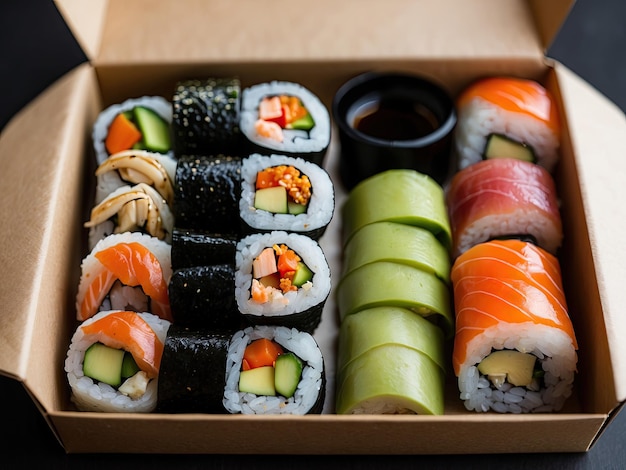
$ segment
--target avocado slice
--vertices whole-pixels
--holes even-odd
[[[287,193],[286,189],[282,186],[275,186],[267,188],[257,189],[255,195],[254,206],[256,209],[265,210],[269,212],[280,214],[285,214],[288,212]]]
[[[294,215],[300,215],[298,214],[306,213],[307,209],[307,205],[305,204],[296,203],[296,202],[289,200],[288,203],[288,213]]]
[[[85,352],[83,363],[83,371],[86,376],[90,377],[94,380],[108,384],[114,387],[120,386],[122,382],[121,372],[125,351],[121,349],[115,349],[107,346],[101,343],[93,343]]]
[[[485,148],[484,157],[486,159],[505,158],[512,158],[529,162],[536,163],[537,160],[534,152],[532,148],[526,144],[519,142],[501,134],[491,134],[488,138]]]
[[[136,363],[131,353],[125,352],[122,363],[121,370],[121,377],[124,379],[134,376],[136,373],[140,371],[139,367]]]
[[[264,366],[242,371],[241,370],[239,384],[239,392],[252,393],[256,395],[269,396],[275,396],[276,392],[274,382],[275,372],[273,366]]]
[[[499,350],[493,352],[483,359],[477,367],[481,374],[486,375],[496,387],[500,386],[506,381],[515,386],[527,386],[532,382],[533,378],[536,356],[515,350]]]
[[[296,269],[295,274],[292,280],[292,285],[297,286],[295,287],[300,287],[308,281],[312,280],[314,273],[301,261],[299,261]]]
[[[287,128],[291,129],[300,130],[310,130],[316,125],[310,113],[307,113],[306,115],[294,121],[287,125]]]
[[[157,152],[163,153],[168,152],[171,148],[170,132],[168,123],[159,115],[154,110],[140,106],[136,106],[133,110],[135,121],[141,131],[142,137],[141,143],[143,148]]]
[[[274,381],[276,391],[281,395],[287,398],[292,397],[295,392],[300,381],[303,367],[302,361],[294,354],[290,352],[288,352],[278,356],[275,362],[275,377]]]

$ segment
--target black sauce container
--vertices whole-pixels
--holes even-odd
[[[339,170],[343,184],[349,190],[362,180],[385,170],[403,168],[413,169],[430,176],[440,184],[444,183],[449,173],[451,162],[451,140],[457,117],[454,102],[447,92],[434,83],[418,76],[398,73],[367,72],[350,79],[335,94],[332,105],[332,113],[339,132],[340,153]]]

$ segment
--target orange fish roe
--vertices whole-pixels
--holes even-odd
[[[277,165],[279,166],[269,167],[258,173],[256,183],[256,189],[260,189],[277,186],[282,186],[286,188],[289,196],[295,203],[306,205],[311,197],[311,183],[308,175],[302,175],[298,169],[289,165]]]

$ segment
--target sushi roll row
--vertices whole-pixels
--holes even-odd
[[[88,226],[91,253],[83,261],[77,304],[77,319],[81,321],[72,340],[65,365],[73,401],[80,410],[119,412],[290,413],[321,413],[325,392],[323,358],[311,334],[320,322],[323,305],[330,291],[330,271],[317,241],[333,214],[334,196],[329,176],[317,164],[306,161],[313,155],[321,161],[327,144],[301,147],[311,134],[324,140],[324,110],[307,90],[304,99],[296,98],[302,87],[291,84],[285,93],[274,83],[270,91],[287,104],[286,112],[299,113],[300,122],[279,122],[293,152],[302,151],[302,157],[247,155],[240,130],[241,91],[237,79],[211,79],[178,82],[171,104],[153,96],[127,101],[104,110],[94,126],[94,141],[98,161],[96,199]],[[273,344],[279,354],[269,363],[259,364],[249,359],[262,341]],[[259,402],[257,394],[278,405],[273,409],[246,404]],[[141,336],[155,337],[150,346],[137,347]],[[247,115],[264,105],[246,102]],[[126,377],[129,360],[140,373]],[[113,380],[99,369],[113,370]],[[254,148],[264,151],[268,148],[255,142]],[[265,113],[257,119],[276,120]],[[117,356],[112,366],[107,357]],[[245,223],[238,213],[246,211]],[[116,360],[123,356],[123,368]]]
[[[522,413],[559,411],[572,392],[577,360],[577,342],[568,312],[557,255],[563,236],[556,186],[551,174],[558,160],[559,136],[559,121],[555,103],[549,92],[534,81],[503,77],[493,77],[474,82],[459,97],[459,125],[456,131],[456,143],[460,169],[451,179],[447,188],[446,199],[452,231],[453,263],[451,273],[455,310],[456,330],[453,349],[453,366],[461,398],[467,410],[479,412]]]
[[[386,171],[363,180],[350,192],[342,210],[343,222],[343,270],[336,291],[340,320],[337,367],[336,413],[340,414],[411,413],[438,415],[444,412],[444,386],[447,366],[444,354],[446,339],[451,338],[453,331],[450,291],[450,231],[442,187],[429,177],[416,171],[399,169]]]

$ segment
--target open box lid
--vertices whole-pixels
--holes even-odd
[[[232,0],[186,0],[154,3],[149,0],[54,0],[93,65],[242,61],[269,61],[393,59],[438,58],[523,57],[541,60],[573,4],[574,0],[475,0],[471,2],[460,2],[453,0],[386,0],[321,0],[311,3],[283,0],[238,3]]]

